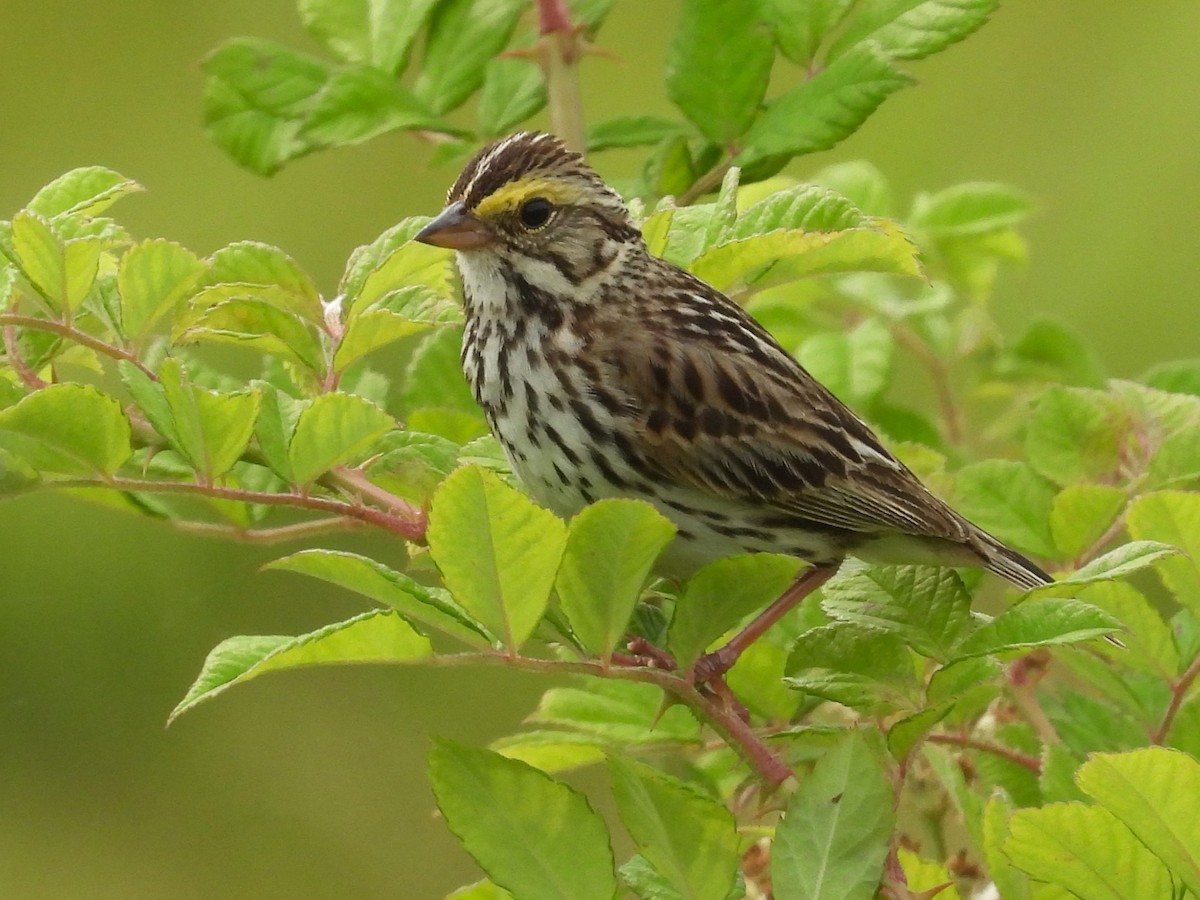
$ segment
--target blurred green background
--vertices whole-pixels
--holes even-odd
[[[213,644],[234,633],[297,633],[357,612],[358,601],[295,576],[255,571],[281,548],[241,547],[190,536],[62,498],[39,495],[0,505],[0,897],[43,898],[435,897],[476,876],[473,866],[435,817],[423,770],[429,733],[482,743],[515,727],[546,683],[501,671],[324,670],[263,679],[197,711],[166,731],[162,724]],[[912,69],[921,84],[890,99],[862,132],[836,150],[792,166],[797,176],[839,159],[868,158],[891,178],[899,196],[973,179],[1011,181],[1039,199],[1042,211],[1028,228],[1033,261],[1003,277],[997,314],[1014,331],[1034,315],[1056,315],[1084,332],[1113,376],[1136,375],[1155,361],[1200,354],[1196,288],[1200,281],[1200,5],[1193,0],[1098,4],[1090,0],[1009,0],[982,33]],[[253,33],[319,53],[300,28],[292,0],[0,0],[0,218],[16,212],[40,186],[74,165],[105,164],[145,184],[150,193],[122,202],[115,213],[138,236],[165,236],[205,254],[232,240],[255,239],[282,246],[330,292],[350,251],[405,215],[434,212],[454,171],[427,169],[428,150],[403,134],[298,161],[269,181],[239,170],[207,141],[200,128],[201,57],[224,38]],[[601,41],[618,59],[591,58],[583,72],[588,117],[666,111],[661,69],[675,2],[619,0]],[[385,540],[348,536],[324,542],[395,560],[400,552]],[[598,161],[609,175],[627,174],[633,155]]]

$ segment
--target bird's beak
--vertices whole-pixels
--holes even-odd
[[[484,222],[468,211],[462,201],[457,201],[448,206],[414,236],[413,240],[439,247],[457,250],[471,250],[484,248],[496,242],[497,237],[494,231]]]

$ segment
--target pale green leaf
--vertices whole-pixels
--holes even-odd
[[[792,557],[758,554],[722,559],[708,565],[689,580],[675,608],[669,631],[668,646],[681,670],[688,670],[711,644],[753,612],[760,611],[782,595],[795,579],[799,568],[799,561]]]
[[[346,61],[368,63],[389,74],[396,74],[404,69],[415,38],[435,4],[436,0],[320,0],[300,0],[298,7],[304,27],[333,52]]]
[[[227,283],[238,285],[255,285],[270,290],[250,292],[246,296],[267,301],[292,312],[315,325],[322,325],[323,315],[319,293],[314,282],[291,257],[278,248],[260,242],[242,241],[224,247],[215,252],[209,259],[210,274],[207,282],[212,285]],[[243,296],[235,291],[228,296]]]
[[[1080,769],[1076,779],[1083,790],[1124,824],[1193,894],[1200,896],[1200,831],[1195,826],[1194,801],[1200,794],[1200,762],[1181,752],[1159,747],[1151,747],[1123,753],[1095,753]]]
[[[329,469],[366,456],[378,440],[395,427],[395,422],[385,411],[364,398],[342,393],[318,396],[299,416],[288,450],[290,466],[297,484],[307,484]]]
[[[959,512],[984,529],[1020,549],[1040,556],[1051,557],[1055,556],[1055,546],[1050,531],[1049,518],[1056,491],[1053,485],[1035,472],[1027,463],[1005,460],[987,460],[963,468],[957,475],[955,487],[955,505]]]
[[[785,817],[777,828],[771,855],[771,874],[777,900],[869,900],[876,895],[894,821],[892,788],[879,761],[862,735],[852,731],[821,759],[790,800]]]
[[[1100,556],[1051,585],[1036,589],[1040,592],[1061,595],[1063,591],[1079,586],[1122,578],[1162,561],[1180,555],[1176,547],[1156,541],[1140,540],[1127,543],[1117,547]]]
[[[431,553],[456,601],[515,653],[532,632],[546,608],[565,545],[566,528],[562,521],[501,481],[495,474],[476,467],[463,467],[446,479],[434,497],[426,536]]]
[[[890,384],[893,366],[895,342],[890,331],[880,318],[873,317],[864,320],[849,331],[832,331],[815,333],[802,344],[796,354],[798,359],[810,373],[840,399],[854,407],[865,406],[879,397]]]
[[[997,791],[989,798],[983,813],[981,827],[983,856],[987,867],[987,872],[1005,900],[1031,900],[1028,878],[1019,870],[1014,867],[1008,857],[1004,855],[1003,848],[1009,834],[1008,822],[1013,810],[1011,801],[1001,792]]]
[[[906,879],[906,885],[915,897],[920,897],[925,892],[931,892],[938,889],[933,895],[940,900],[961,900],[961,897],[946,867],[937,863],[921,858],[908,849],[900,847],[897,856]]]
[[[663,710],[664,698],[661,690],[651,685],[636,682],[588,679],[585,688],[552,688],[544,694],[537,709],[529,718],[529,722],[566,728],[603,739],[607,743],[635,745],[669,742],[694,743],[699,740],[699,724],[687,709],[678,704]]]
[[[1121,623],[1099,608],[1077,600],[1034,597],[1011,608],[982,626],[963,641],[954,651],[958,657],[988,655],[1011,649],[1078,642],[1121,631]]]
[[[1131,536],[1136,539],[1161,541],[1179,548],[1184,555],[1164,560],[1159,567],[1160,575],[1176,597],[1177,601],[1195,611],[1200,611],[1200,499],[1200,494],[1175,491],[1164,491],[1141,496],[1132,503],[1127,514],[1127,525]]]
[[[615,864],[605,824],[584,796],[533,767],[488,750],[471,748],[444,740],[436,740],[430,755],[429,778],[445,822],[492,880],[522,900],[608,900],[616,894]]]
[[[121,197],[143,190],[142,186],[112,170],[101,166],[79,167],[60,176],[39,190],[27,206],[28,210],[46,218],[65,216],[96,216]]]
[[[1180,673],[1180,660],[1171,631],[1159,613],[1144,595],[1129,585],[1117,581],[1090,585],[1081,594],[1082,599],[1106,612],[1125,625],[1120,637],[1128,652],[1113,650],[1122,664],[1151,673],[1168,682]]]
[[[1054,385],[1043,392],[1035,403],[1027,425],[1025,441],[1026,458],[1038,473],[1062,485],[1088,481],[1106,481],[1116,474],[1121,462],[1121,412],[1111,397],[1100,391]]]
[[[693,787],[643,764],[610,756],[608,765],[620,817],[640,852],[683,897],[699,900],[725,900],[734,885],[739,865],[739,840],[733,817],[723,805],[700,793]]]
[[[1172,896],[1171,877],[1163,863],[1144,847],[1120,821],[1105,809],[1074,802],[1053,804],[1037,809],[1022,809],[1013,813],[1008,824],[1009,834],[1003,850],[1014,865],[1039,881],[1059,885],[1081,900],[1129,900],[1134,897],[1167,898]]]
[[[601,762],[605,759],[604,741],[590,734],[555,729],[522,732],[493,741],[489,747],[507,757],[521,761],[551,774]]]
[[[143,337],[161,317],[174,310],[204,276],[207,267],[200,259],[179,244],[160,239],[144,241],[131,247],[122,257],[118,271],[118,287],[120,292],[122,325],[126,335],[135,339]]]
[[[395,313],[385,310],[371,310],[352,317],[334,357],[334,370],[341,371],[366,354],[397,340],[428,330],[429,324],[413,321]]]
[[[26,396],[18,402],[0,411],[0,437],[5,448],[36,470],[55,474],[108,476],[115,472],[131,455],[131,428],[119,402],[89,385],[65,383],[50,385]]]
[[[591,505],[573,518],[568,528],[565,550],[555,585],[563,609],[576,635],[586,647],[606,662],[622,637],[652,565],[676,534],[674,526],[651,506],[636,500],[610,499]]]
[[[440,630],[476,647],[487,648],[492,645],[492,638],[458,606],[444,589],[423,585],[404,574],[391,569],[379,562],[357,554],[331,550],[314,549],[299,552],[268,563],[264,568],[304,574],[358,593],[390,607],[409,620]]]
[[[831,46],[828,55],[833,58],[868,41],[882,47],[889,56],[901,59],[920,59],[940,51],[968,36],[983,25],[999,5],[999,0],[865,0],[858,8],[848,27]]]
[[[271,671],[327,664],[420,662],[433,654],[428,639],[418,633],[400,616],[392,612],[378,610],[365,613],[300,636],[243,636],[227,639],[210,652],[197,679],[171,714],[169,721],[203,701],[209,700],[233,686],[250,680]]]
[[[65,247],[46,219],[27,211],[21,211],[14,216],[11,223],[11,239],[17,262],[26,278],[39,293],[59,311],[67,309],[67,297]]]
[[[1127,496],[1126,491],[1116,486],[1084,483],[1068,485],[1055,496],[1050,514],[1050,530],[1060,558],[1075,558],[1090,548],[1105,535],[1125,506]]]
[[[324,371],[323,352],[315,331],[298,316],[269,302],[248,298],[237,298],[194,310],[185,318],[181,318],[173,332],[173,342],[182,344],[202,342],[228,344],[257,350],[300,365],[314,372]]]
[[[258,391],[227,393],[207,390],[188,381],[181,364],[176,359],[168,359],[160,368],[160,389],[168,407],[173,425],[167,425],[168,433],[164,434],[176,449],[209,481],[224,474],[238,461],[253,433],[259,402]]]
[[[915,200],[909,220],[913,227],[932,234],[938,238],[960,238],[1001,231],[1015,226],[1031,214],[1034,208],[1032,201],[1024,194],[1011,186],[994,183],[970,182],[953,186],[933,194],[919,194]]]

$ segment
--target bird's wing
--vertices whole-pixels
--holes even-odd
[[[688,276],[688,290],[673,294],[670,302],[625,318],[625,323],[593,331],[589,340],[605,362],[605,383],[621,391],[635,423],[630,449],[643,457],[645,466],[683,487],[757,506],[776,516],[778,525],[808,522],[849,531],[879,534],[888,531],[966,541],[974,528],[938,499],[883,446],[868,427],[781,348],[775,340],[739,307],[709,286]]]

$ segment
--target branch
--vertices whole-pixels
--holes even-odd
[[[3,323],[7,316],[0,315],[0,325],[3,325],[3,338],[6,355],[18,376],[25,385],[32,390],[36,390],[46,387],[47,383],[30,367],[21,355],[17,340],[15,325]]]
[[[289,507],[323,512],[373,525],[412,541],[422,541],[425,530],[425,516],[423,512],[407,505],[402,509],[385,510],[297,492],[279,493],[256,491],[190,482],[175,482],[117,477],[113,477],[103,480],[81,479],[66,479],[43,482],[38,486],[53,488],[104,488],[135,493],[163,493],[213,497],[268,506]]]
[[[425,665],[452,667],[467,665],[502,665],[522,671],[539,672],[564,672],[618,680],[635,681],[655,685],[687,706],[701,719],[706,722],[749,764],[754,768],[769,787],[776,787],[795,775],[767,746],[755,731],[732,710],[728,710],[703,694],[681,676],[665,670],[648,667],[618,667],[604,666],[598,662],[545,659],[489,652],[466,652],[436,656],[424,661]]]
[[[272,544],[302,539],[364,526],[362,521],[341,516],[332,516],[282,526],[262,528],[248,528],[230,525],[186,520],[167,520],[172,527],[184,533],[232,539],[249,543]]]
[[[1151,736],[1154,744],[1162,745],[1169,734],[1175,719],[1188,692],[1200,675],[1200,657],[1197,657],[1179,678],[1171,685],[1171,700],[1160,724]]]
[[[15,314],[0,314],[0,326],[6,327],[6,345],[7,343],[7,329],[17,327],[57,334],[108,357],[129,362],[134,365],[150,378],[157,381],[159,377],[130,351],[80,330],[65,322]]]
[[[549,95],[549,107],[552,129],[568,148],[582,153],[586,152],[586,131],[583,118],[578,72],[579,59],[582,55],[582,43],[578,29],[571,24],[569,12],[565,0],[537,0],[540,36],[536,48],[536,57],[543,70]]]
[[[947,734],[930,734],[925,738],[930,743],[954,746],[981,751],[1007,760],[1023,767],[1037,775],[1041,774],[1042,766],[1041,762],[1037,757],[1017,751],[1001,744],[978,739],[963,735]]]

